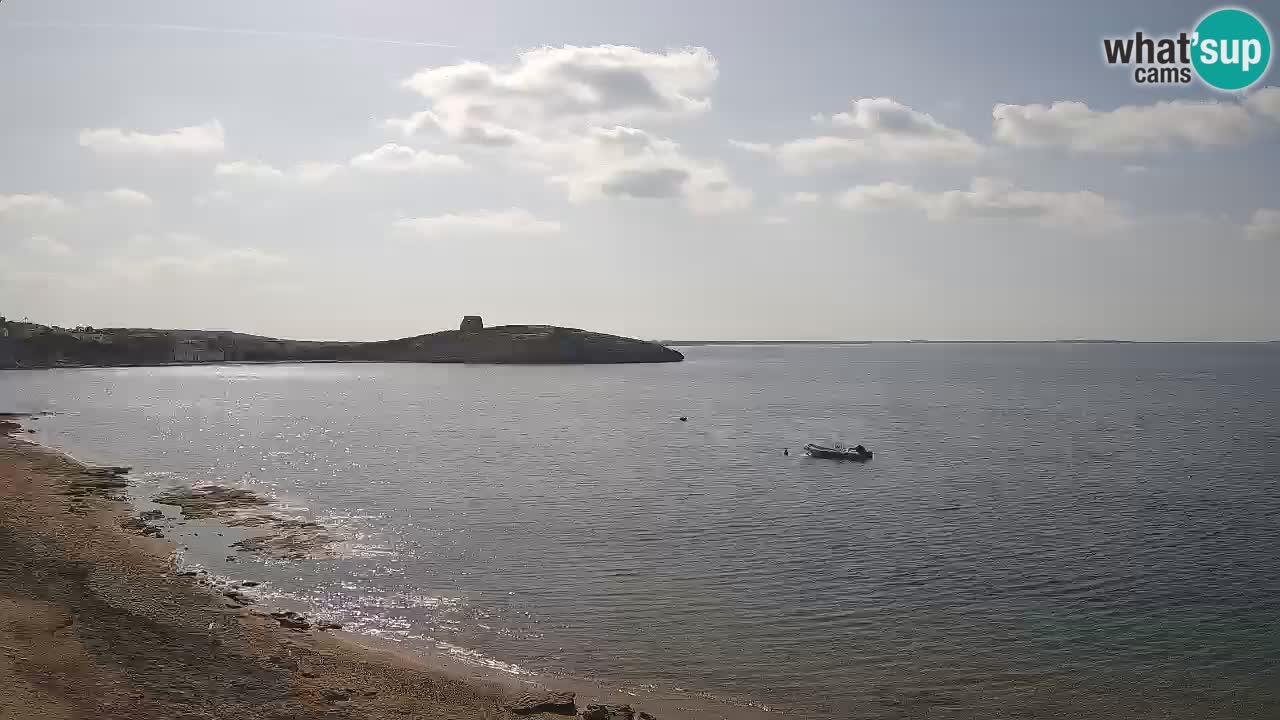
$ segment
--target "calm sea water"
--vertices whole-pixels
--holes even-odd
[[[336,613],[358,630],[440,645],[491,664],[750,700],[803,717],[949,717],[1280,718],[1280,345],[1000,345],[906,344],[853,346],[691,347],[682,364],[567,367],[351,364],[145,368],[0,373],[0,409],[58,411],[35,422],[42,439],[90,459],[134,465],[144,490],[175,484],[220,483],[252,487],[348,537],[340,560],[222,564],[222,550],[193,558],[219,571],[264,577],[274,593]],[[798,452],[807,440],[865,442],[877,455],[866,465],[807,459]]]

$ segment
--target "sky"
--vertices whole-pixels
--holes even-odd
[[[482,314],[487,324],[556,324],[653,339],[1280,340],[1280,77],[1274,69],[1245,92],[1224,93],[1203,85],[1138,85],[1130,70],[1103,62],[1102,38],[1187,31],[1215,5],[1203,3],[841,2],[424,2],[420,0],[223,0],[218,2],[1,0],[0,10],[0,315],[62,325],[222,329],[304,339],[384,339],[453,328],[464,314]],[[1246,6],[1275,29],[1280,5]]]

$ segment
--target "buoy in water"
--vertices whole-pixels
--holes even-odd
[[[789,456],[789,450],[786,448],[784,448],[784,453],[783,451],[784,456]]]

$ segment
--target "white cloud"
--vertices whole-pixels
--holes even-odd
[[[1020,189],[1005,181],[992,178],[976,178],[969,189],[938,192],[922,191],[906,185],[890,182],[854,187],[840,196],[838,204],[847,209],[858,211],[909,210],[922,212],[933,221],[949,221],[970,219],[1022,220],[1054,225],[1106,229],[1118,227],[1126,221],[1100,194],[1087,191],[1059,192],[1036,191]]]
[[[408,137],[432,131],[440,130],[440,126],[436,115],[430,111],[421,111],[404,118],[391,117],[383,121],[383,126],[389,129],[397,131]]]
[[[402,83],[432,101],[430,108],[405,118],[387,120],[386,124],[408,135],[434,131],[457,143],[507,150],[523,170],[543,174],[564,187],[573,203],[614,197],[651,200],[675,199],[697,213],[715,213],[743,208],[751,203],[751,193],[735,184],[720,163],[690,157],[673,141],[620,123],[664,121],[697,115],[710,107],[709,92],[719,73],[715,58],[702,47],[653,53],[625,46],[539,47],[521,54],[515,65],[501,66],[473,62],[425,69]],[[406,164],[409,149],[393,146]]]
[[[1179,148],[1200,149],[1242,143],[1254,129],[1253,119],[1245,106],[1235,102],[1173,100],[1144,105],[1123,106],[1111,111],[1092,110],[1085,103],[1062,101],[1047,105],[1016,105],[998,104],[993,109],[994,136],[1001,142],[1017,146],[1062,146],[1078,152],[1119,153],[1167,152]]]
[[[1260,89],[1248,96],[1246,103],[1253,112],[1280,123],[1280,87],[1273,86]]]
[[[842,112],[828,117],[820,114],[813,117],[814,121],[820,125],[851,129],[863,133],[888,133],[909,136],[944,137],[955,137],[958,132],[938,123],[931,115],[916,111],[888,97],[853,99],[851,111]]]
[[[103,193],[103,197],[109,201],[123,206],[132,207],[144,207],[151,206],[153,202],[152,198],[143,192],[128,188],[121,187]]]
[[[927,162],[962,163],[974,161],[982,150],[975,142],[908,138],[890,135],[856,138],[825,136],[796,140],[779,145],[776,149],[777,158],[785,171],[797,174],[807,174],[830,169],[874,162],[894,162],[898,163]]]
[[[215,174],[222,177],[245,179],[262,182],[288,182],[313,185],[328,181],[349,167],[368,172],[395,173],[421,173],[451,171],[466,168],[466,163],[457,155],[437,154],[424,150],[418,151],[402,145],[388,143],[368,152],[357,155],[346,164],[318,162],[301,163],[285,169],[255,160],[242,160],[219,163],[215,168]]]
[[[609,128],[592,128],[581,137],[557,143],[548,143],[538,148],[540,159],[562,169],[552,180],[565,186],[572,202],[584,202],[606,198],[626,198],[650,200],[679,199],[691,210],[701,213],[718,213],[742,209],[750,205],[752,198],[750,191],[735,184],[721,164],[688,157],[676,142],[633,128],[617,126]]]
[[[215,119],[204,124],[176,129],[170,131],[153,134],[116,128],[86,129],[79,134],[79,144],[97,152],[110,153],[125,153],[154,155],[169,154],[204,155],[221,153],[225,148],[225,133],[220,123]]]
[[[627,46],[604,45],[589,47],[541,47],[521,53],[515,65],[502,66],[473,62],[423,69],[402,83],[431,101],[431,110],[387,122],[408,134],[436,128],[457,142],[493,146],[508,146],[520,142],[528,131],[539,135],[551,128],[576,127],[650,119],[669,119],[702,113],[710,107],[709,92],[719,73],[716,59],[703,47],[653,53]]]
[[[775,145],[731,140],[735,146],[752,152],[773,155],[786,172],[804,174],[867,163],[902,163],[923,162],[972,163],[982,155],[983,147],[964,132],[945,126],[930,115],[913,109],[889,98],[859,98],[851,102],[851,110],[830,116],[815,115],[813,121],[831,132],[826,134],[798,139]]]
[[[1150,171],[1150,168],[1146,166],[1137,164],[1127,164],[1122,167],[1124,172],[1131,174],[1142,174]]]
[[[220,163],[215,167],[215,174],[219,176],[256,179],[261,180],[275,180],[285,178],[285,173],[274,166],[256,161],[250,160],[248,161],[236,161]]]
[[[676,142],[620,123],[645,120],[664,121],[696,115],[710,108],[709,92],[719,73],[715,58],[702,47],[653,53],[625,46],[541,47],[521,54],[513,66],[499,66],[472,62],[422,70],[403,83],[431,101],[431,108],[405,118],[388,120],[386,124],[409,135],[434,131],[458,143],[508,150],[522,170],[543,174],[564,187],[573,202],[618,198],[653,200],[675,199],[697,213],[715,213],[743,208],[751,203],[751,193],[734,183],[721,163],[689,157]],[[390,156],[392,147],[399,165],[407,165],[410,149],[392,145],[382,148]]]
[[[1280,242],[1280,210],[1274,209],[1260,209],[1255,212],[1246,228],[1246,235],[1251,239],[1261,241],[1269,241]]]
[[[74,254],[72,248],[59,240],[45,235],[34,235],[24,239],[24,246],[31,252],[52,257],[68,257]]]
[[[784,203],[791,205],[813,205],[822,202],[822,197],[819,193],[802,191],[792,193],[784,198]]]
[[[466,163],[457,155],[445,154],[437,154],[424,150],[416,151],[412,148],[392,143],[387,143],[372,151],[358,155],[351,159],[350,164],[353,168],[377,172],[404,173],[421,172],[425,173],[458,170],[466,167]]]
[[[791,221],[788,217],[779,215],[765,215],[760,218],[760,220],[763,224],[770,225],[780,225],[787,224]]]
[[[55,196],[44,193],[34,194],[12,194],[8,195],[0,194],[0,217],[13,215],[42,214],[55,214],[65,212],[71,208],[66,202]]]
[[[221,163],[216,166],[214,171],[216,176],[263,181],[290,181],[305,184],[315,184],[323,182],[334,176],[342,168],[340,164],[315,162],[301,163],[286,171],[266,163],[255,160],[241,160]]]
[[[919,192],[909,186],[892,182],[884,182],[872,185],[860,185],[842,193],[837,199],[837,204],[846,209],[859,211],[867,210],[901,209],[905,208],[926,210],[929,206],[927,195]]]
[[[412,232],[428,238],[468,235],[506,235],[537,236],[555,234],[562,230],[559,222],[538,219],[525,209],[515,207],[499,211],[481,211],[469,214],[446,214],[432,217],[408,218],[397,221],[394,225],[396,229]]]
[[[536,138],[527,133],[489,121],[474,120],[466,122],[445,123],[432,111],[422,111],[405,118],[390,118],[383,123],[386,127],[397,130],[407,137],[433,132],[439,132],[454,141],[462,144],[493,148],[510,147],[532,142],[538,142]]]

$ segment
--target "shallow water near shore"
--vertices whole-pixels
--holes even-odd
[[[434,647],[502,672],[546,672],[674,693],[703,693],[811,717],[1274,717],[1280,710],[1280,444],[1280,346],[1272,345],[901,345],[682,348],[689,360],[673,365],[538,367],[380,364],[176,367],[0,372],[0,410],[57,412],[29,423],[39,439],[90,461],[133,466],[137,500],[171,486],[216,484],[248,488],[273,499],[280,513],[321,523],[341,537],[333,558],[286,560],[227,550],[233,535],[191,524],[173,534],[188,559],[213,572],[265,580],[263,592],[340,619],[355,631]],[[805,459],[798,448],[819,439],[867,443],[877,455],[866,465]]]

